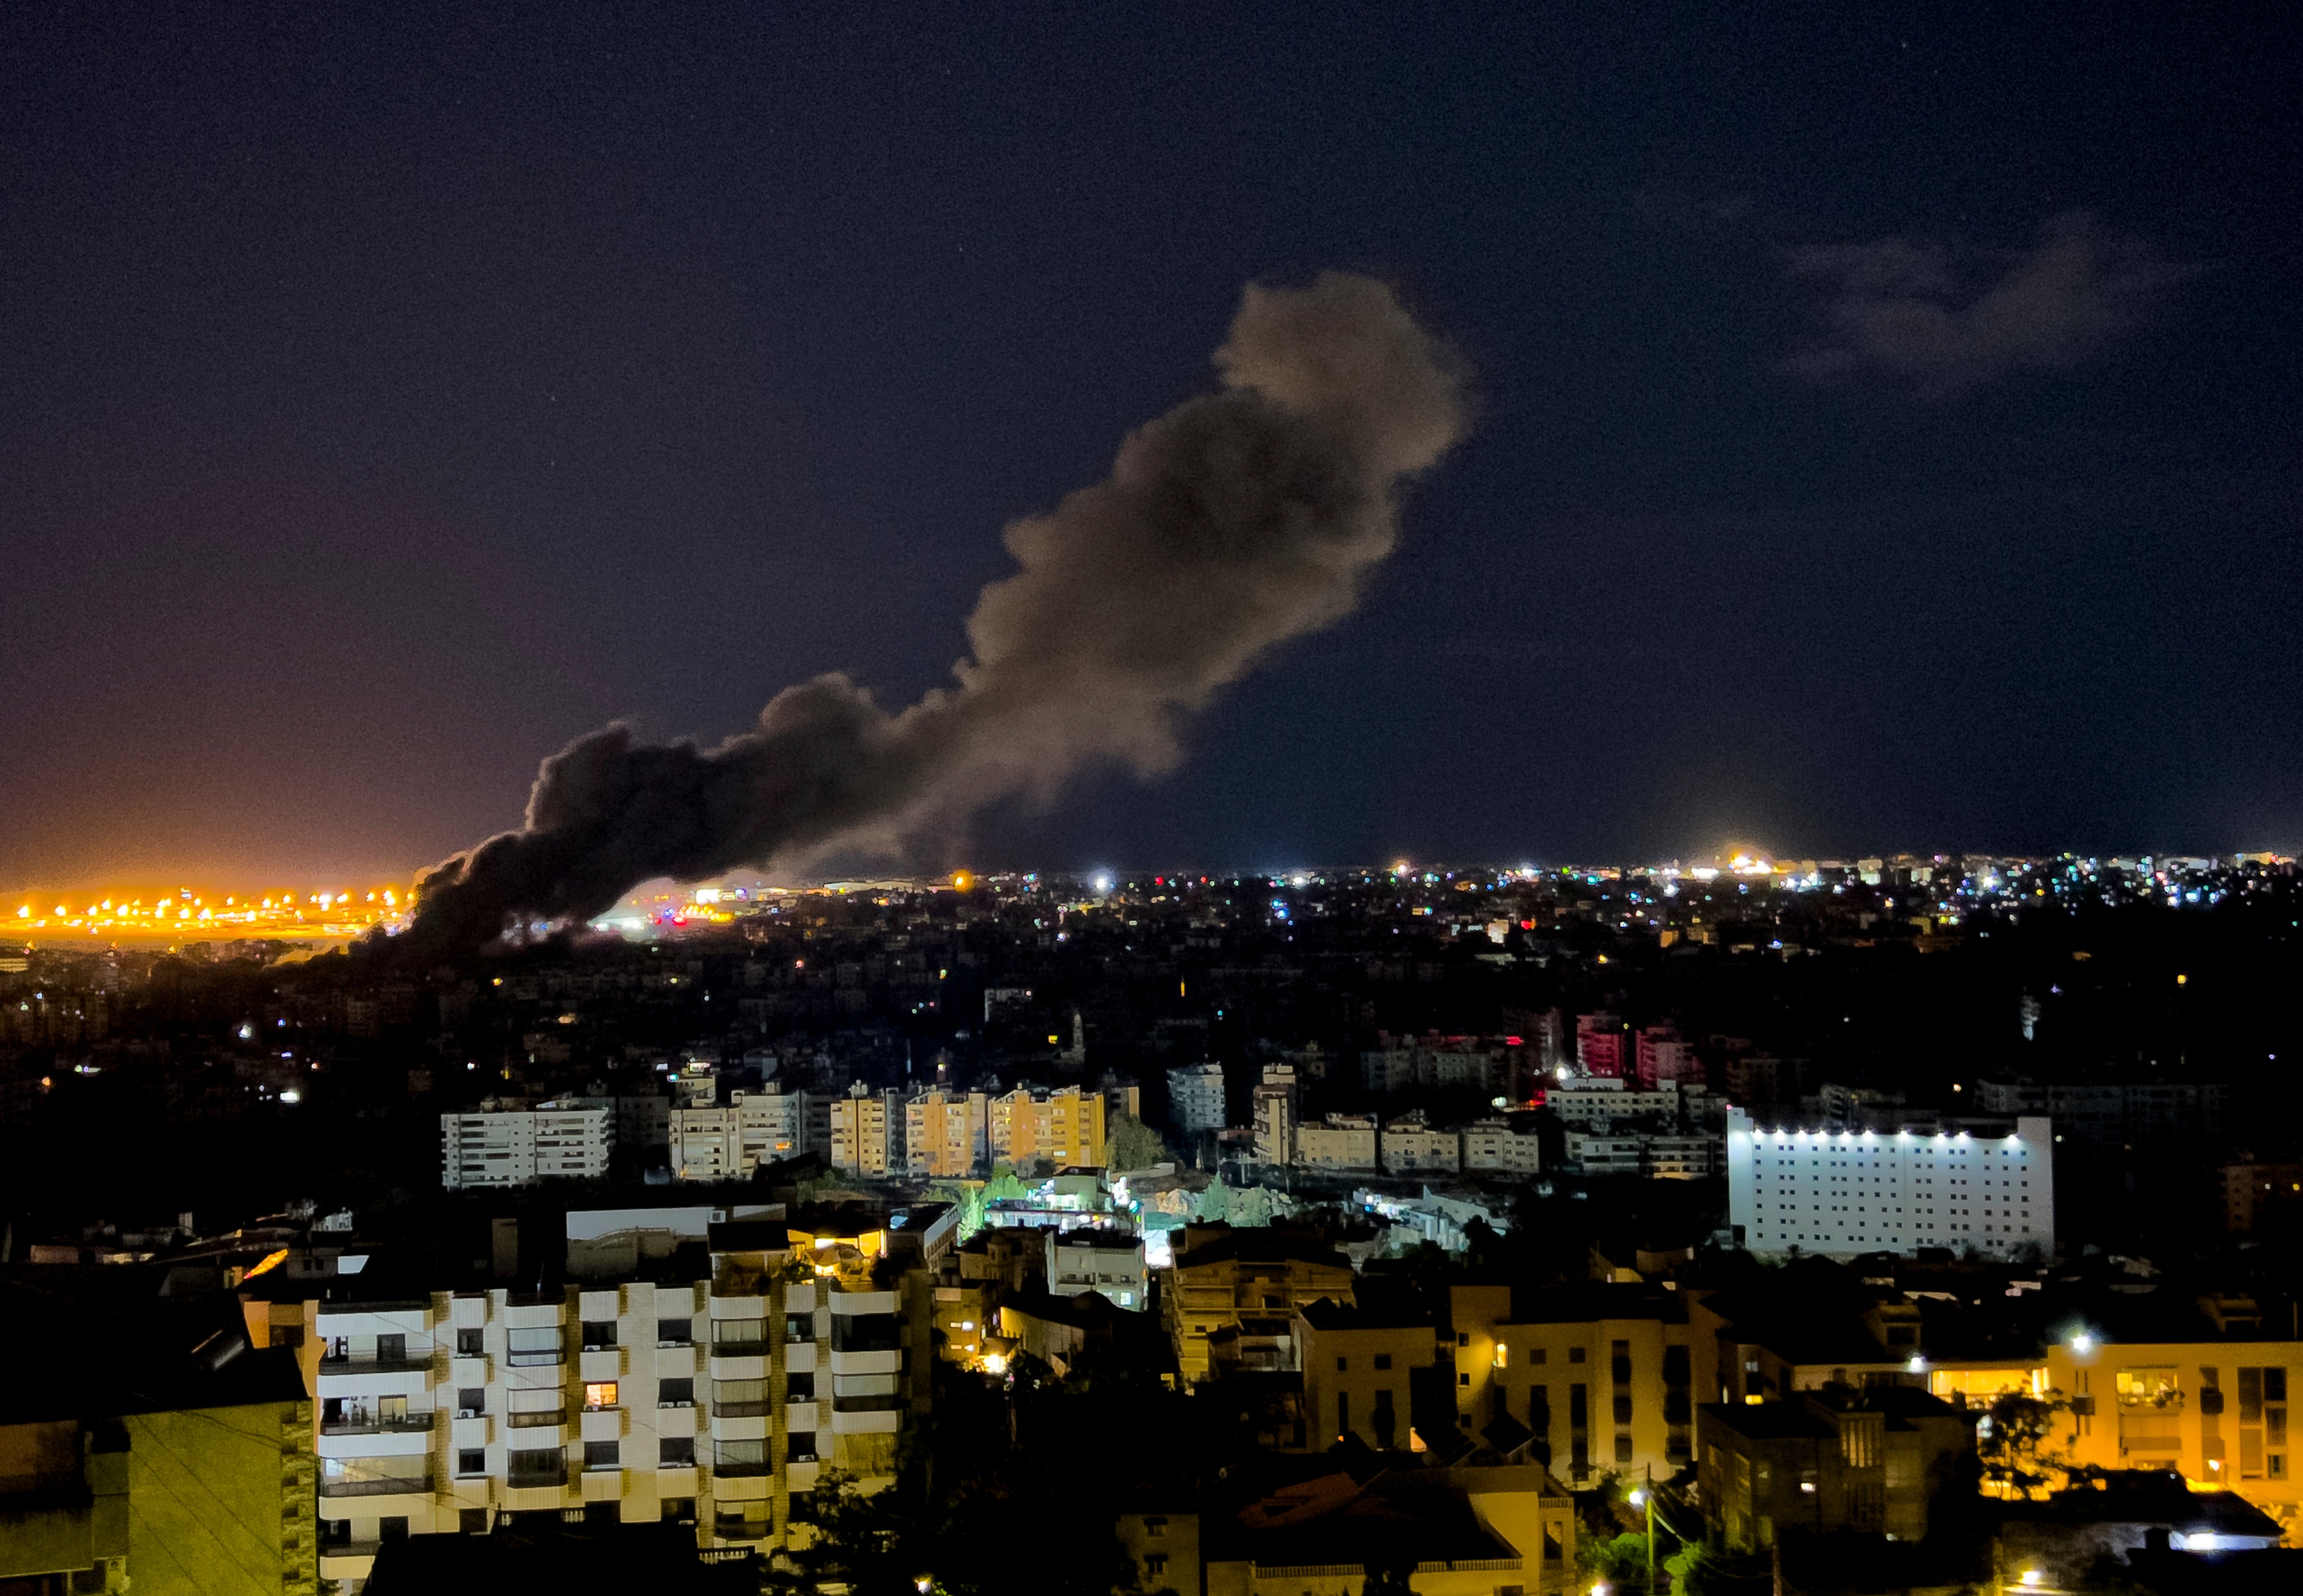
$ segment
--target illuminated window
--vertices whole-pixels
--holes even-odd
[[[585,1405],[587,1410],[612,1409],[619,1405],[619,1387],[616,1381],[586,1382],[585,1389]]]

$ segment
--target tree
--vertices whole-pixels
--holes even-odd
[[[1106,1169],[1116,1170],[1144,1170],[1173,1157],[1160,1136],[1135,1115],[1122,1113],[1114,1121],[1101,1153]]]
[[[2073,1470],[2056,1441],[2061,1426],[2058,1416],[2071,1414],[2072,1403],[2059,1391],[2039,1398],[2021,1390],[2010,1390],[1995,1397],[1977,1423],[1977,1452],[1983,1483],[1995,1496],[2029,1497],[2060,1484],[2068,1484]]]

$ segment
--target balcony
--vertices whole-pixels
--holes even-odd
[[[434,1489],[430,1474],[418,1476],[332,1480],[324,1478],[318,1482],[317,1494],[324,1499],[430,1494]]]
[[[750,1461],[716,1461],[711,1465],[715,1475],[727,1478],[742,1478],[764,1477],[772,1472],[772,1465],[764,1460]]]
[[[564,1460],[555,1465],[536,1468],[513,1468],[506,1474],[506,1485],[510,1490],[563,1489],[567,1480],[567,1467]]]
[[[537,1367],[565,1364],[567,1355],[563,1348],[536,1350],[513,1350],[507,1353],[504,1360],[508,1367]]]
[[[432,1361],[429,1355],[404,1355],[397,1357],[367,1356],[323,1356],[317,1368],[322,1375],[347,1375],[428,1372]]]
[[[561,1409],[510,1413],[504,1416],[507,1427],[514,1430],[557,1426],[566,1423],[567,1413],[564,1407]]]
[[[429,1431],[434,1426],[436,1414],[429,1411],[409,1414],[392,1419],[353,1417],[333,1422],[325,1421],[319,1425],[322,1436],[354,1436],[413,1433]]]

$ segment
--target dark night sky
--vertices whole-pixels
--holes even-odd
[[[1007,570],[1000,527],[1103,475],[1120,435],[1201,388],[1243,282],[1350,266],[1384,276],[1471,357],[1482,393],[1478,433],[1413,495],[1405,545],[1348,622],[1286,650],[1196,728],[1193,761],[1153,787],[1093,781],[1053,815],[988,817],[982,862],[1273,865],[1393,856],[1556,858],[1708,850],[1733,835],[1798,855],[1911,849],[2223,849],[2303,845],[2303,678],[2298,668],[2298,38],[2134,7],[872,7],[569,5],[101,7],[22,2],[0,27],[0,882],[409,870],[515,821],[538,757],[613,716],[656,736],[728,734],[790,680],[846,668],[896,702],[946,680],[977,587]]]

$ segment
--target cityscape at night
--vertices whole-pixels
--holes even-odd
[[[2303,581],[2297,19],[2172,7],[1403,7],[176,6],[106,0],[0,15],[0,1596],[2256,1596],[2303,1583],[2303,654],[2288,595]]]

